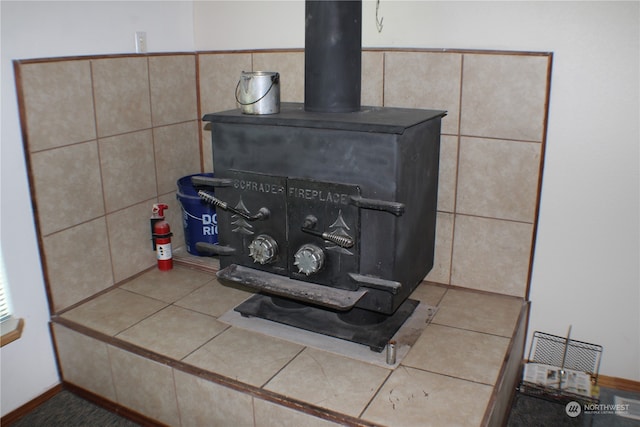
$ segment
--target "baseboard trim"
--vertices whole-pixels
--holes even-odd
[[[608,388],[619,390],[634,392],[640,393],[640,382],[622,378],[608,376],[602,375],[598,375],[598,386]]]
[[[25,404],[5,415],[0,420],[0,425],[5,426],[9,426],[17,421],[39,406],[47,401],[63,390],[62,384],[58,384]]]

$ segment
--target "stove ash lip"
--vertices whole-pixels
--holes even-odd
[[[362,0],[305,0],[305,94],[304,109],[309,112],[324,113],[348,113],[360,111],[361,107],[362,51]]]

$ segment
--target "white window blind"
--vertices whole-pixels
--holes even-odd
[[[4,260],[0,249],[0,321],[7,319],[10,315],[9,293],[8,286],[6,278],[4,264]]]

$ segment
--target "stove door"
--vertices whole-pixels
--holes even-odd
[[[233,254],[220,257],[221,267],[225,267],[231,264],[245,265],[261,270],[283,275],[287,274],[288,262],[287,258],[288,252],[286,233],[287,220],[286,209],[286,177],[267,175],[234,170],[229,170],[219,174],[220,178],[231,178],[232,186],[216,188],[216,197],[224,201],[237,212],[217,208],[219,231],[219,244],[231,247],[236,250]],[[257,219],[253,218],[261,211],[268,213]]]
[[[350,202],[352,196],[360,196],[360,187],[353,185],[330,183],[304,179],[288,178],[287,185],[288,240],[289,244],[288,263],[290,277],[299,280],[321,284],[344,289],[355,290],[359,286],[349,278],[348,273],[359,273],[360,219],[359,208]]]

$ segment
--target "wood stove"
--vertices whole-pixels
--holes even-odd
[[[220,270],[217,275],[221,282],[239,283],[261,292],[235,309],[244,315],[260,317],[367,345],[374,351],[380,351],[419,303],[407,298],[433,267],[441,119],[445,111],[360,106],[360,2],[307,1],[305,104],[284,103],[277,114],[250,116],[234,110],[204,115],[203,120],[211,124],[215,178],[193,178],[202,199],[217,206],[219,241],[217,246],[201,244],[199,250],[220,256]],[[328,70],[339,70],[339,76],[326,70],[318,74],[311,64],[331,64]],[[354,41],[357,45],[357,55],[350,54]],[[326,40],[338,40],[337,44],[328,46]],[[337,36],[326,37],[327,30]],[[340,85],[331,84],[340,78]]]

